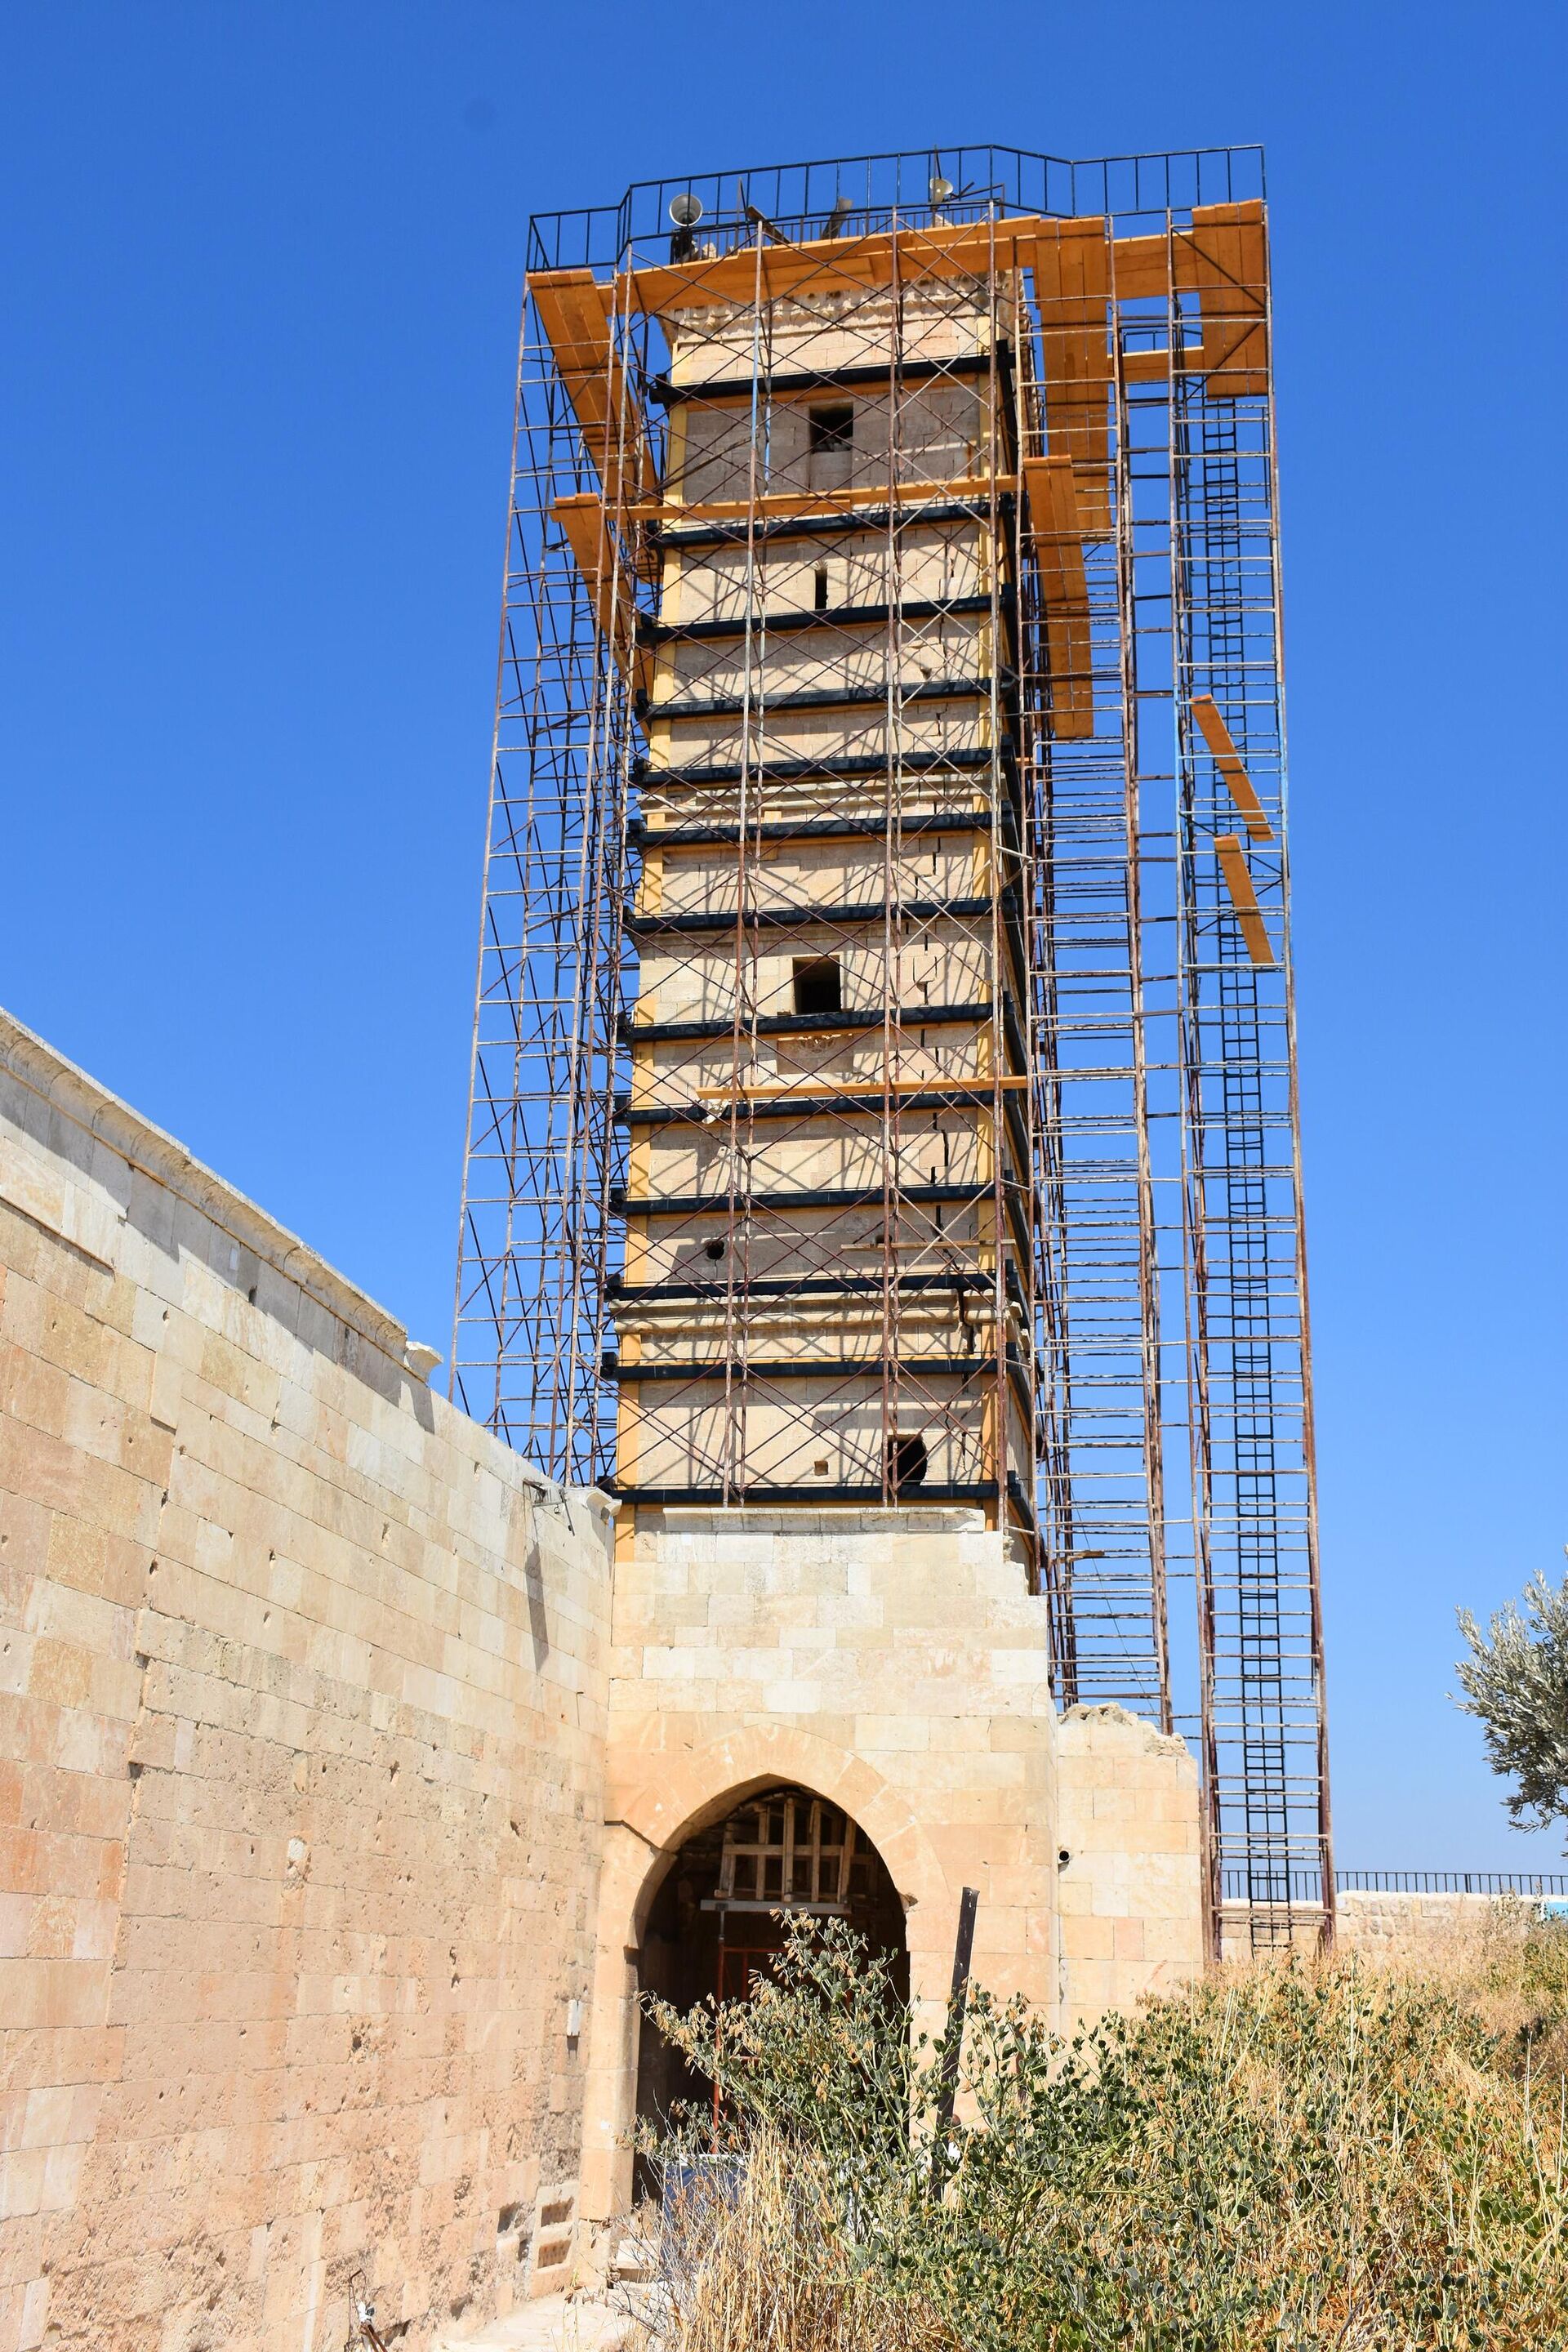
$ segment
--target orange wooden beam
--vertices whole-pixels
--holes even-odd
[[[1170,302],[1172,289],[1199,295],[1201,342],[1181,341],[1175,365],[1205,374],[1213,397],[1259,395],[1268,390],[1266,227],[1259,202],[1194,208],[1190,227],[1133,237],[1111,237],[1105,216],[1044,223],[1032,248],[1035,291],[1040,323],[1047,441],[1053,455],[1070,455],[1080,468],[1080,494],[1089,534],[1109,528],[1109,398],[1112,374],[1112,316],[1117,305],[1133,301]],[[1172,370],[1171,353],[1162,350],[1128,352],[1121,365],[1130,382],[1159,380]]]
[[[915,281],[983,276],[1020,266],[1034,237],[1045,225],[1035,215],[960,226],[944,225],[850,236],[740,247],[716,257],[641,268],[628,273],[631,305],[661,317],[692,305],[765,301],[847,284],[877,289],[899,279]]]
[[[1022,465],[1030,530],[1035,545],[1046,618],[1047,661],[1051,683],[1050,731],[1060,740],[1084,740],[1093,735],[1092,646],[1077,478],[1072,459],[1066,456],[1025,458]]]
[[[1211,696],[1196,695],[1192,698],[1193,714],[1236,804],[1243,815],[1251,839],[1261,844],[1274,839],[1272,828],[1226,724]]]
[[[631,582],[623,563],[617,563],[616,548],[609,532],[605,501],[597,492],[558,498],[550,511],[566,540],[586,588],[598,630],[610,638],[617,663],[631,665],[632,682],[646,688],[650,682],[651,658],[647,648],[636,646],[636,614]]]
[[[1268,390],[1267,236],[1261,203],[1256,202],[1194,208],[1192,229],[1178,233],[1173,241],[1177,285],[1200,294],[1203,334],[1202,365],[1212,397],[1226,398],[1263,395]]]
[[[1276,961],[1239,838],[1232,835],[1216,837],[1215,846],[1224,879],[1254,966],[1272,966]]]
[[[605,303],[612,289],[597,281],[589,268],[531,272],[528,282],[538,317],[550,342],[557,368],[583,434],[587,455],[599,472],[607,499],[616,505],[624,494],[630,499],[647,498],[658,490],[657,476],[645,434],[641,406],[614,344]]]
[[[635,520],[656,520],[671,525],[713,520],[742,520],[753,513],[762,518],[826,517],[868,508],[952,500],[978,501],[1016,489],[1016,478],[1008,473],[921,482],[881,483],[834,491],[764,493],[753,499],[697,501],[688,505],[675,499],[639,505],[629,510]]]
[[[1096,217],[1045,223],[1032,248],[1035,290],[1041,327],[1042,384],[1050,455],[1069,457],[1079,469],[1079,499],[1087,534],[1096,536],[1110,532],[1108,404],[1111,375],[1108,320],[1109,256],[1105,220]]]

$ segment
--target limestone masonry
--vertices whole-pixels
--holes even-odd
[[[748,1793],[796,1785],[844,1809],[885,1864],[904,1909],[912,1993],[931,2004],[944,1991],[961,1886],[980,1888],[979,1973],[1068,2019],[1199,1965],[1198,1800],[1186,1749],[1112,1707],[1055,1717],[1044,1612],[1005,1536],[967,1510],[647,1514],[617,1564],[604,1496],[561,1490],[430,1392],[427,1351],[300,1242],[21,1027],[0,1015],[0,1622],[4,2101],[0,2347],[92,2352],[340,2346],[351,2274],[363,2269],[395,2344],[416,2352],[561,2281],[630,2194],[640,1935],[673,1856]]]

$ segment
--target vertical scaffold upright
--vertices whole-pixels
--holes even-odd
[[[966,1501],[1011,1530],[1051,1609],[1060,1701],[1117,1701],[1200,1737],[1212,1938],[1268,1947],[1333,1925],[1289,937],[1269,293],[1260,156],[1239,149],[1079,164],[989,147],[830,162],[634,186],[618,207],[533,220],[520,373],[452,1368],[453,1395],[554,1476],[614,1486],[625,1507]]]

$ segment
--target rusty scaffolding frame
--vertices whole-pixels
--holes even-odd
[[[1052,1610],[1059,1699],[1121,1703],[1197,1728],[1205,1774],[1211,1934],[1239,1916],[1256,1946],[1331,1927],[1332,1896],[1287,886],[1277,512],[1262,161],[1252,149],[1073,163],[994,148],[822,163],[636,186],[617,207],[534,219],[522,334],[452,1364],[453,1396],[556,1477],[616,1484],[632,1503],[972,1501],[1014,1528]],[[852,398],[883,455],[870,482],[795,451],[801,402]],[[800,365],[777,320],[802,285],[832,316],[833,364]],[[831,963],[843,995],[803,1012],[779,976]],[[685,1433],[679,1476],[663,1468],[673,1416]],[[1170,1584],[1190,1583],[1195,1607],[1171,1626]],[[964,331],[931,341],[944,303]]]

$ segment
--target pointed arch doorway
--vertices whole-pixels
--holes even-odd
[[[799,1784],[782,1784],[749,1794],[684,1843],[676,1853],[649,1909],[639,1954],[641,1990],[660,1995],[683,2011],[707,1998],[744,2000],[775,1963],[792,1915],[842,1919],[874,1952],[886,1955],[897,1996],[907,2002],[910,1980],[903,1902],[875,1844],[844,1810]],[[700,2102],[710,2091],[644,2018],[639,2033],[637,2107],[639,2118],[657,2123],[679,2101]]]

